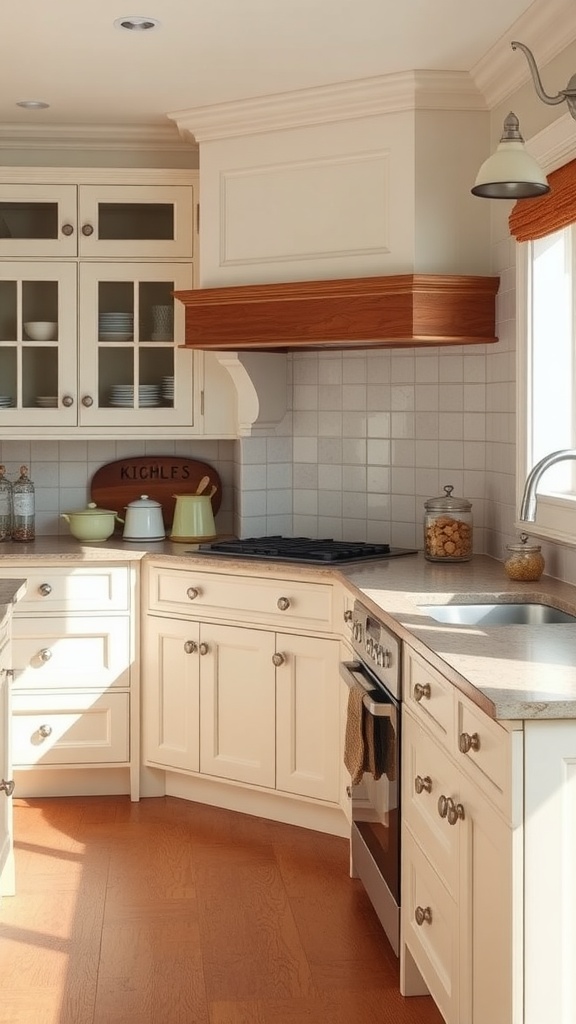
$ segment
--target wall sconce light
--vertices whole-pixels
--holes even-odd
[[[543,171],[532,157],[526,152],[517,117],[511,112],[504,122],[504,129],[496,152],[484,162],[478,173],[472,193],[481,197],[497,199],[520,199],[545,195],[550,189]],[[511,44],[513,50],[520,49],[525,55],[530,70],[537,95],[544,102],[550,105],[555,105],[566,101],[571,116],[576,119],[576,74],[571,77],[566,89],[562,90],[555,96],[550,96],[544,91],[534,56],[528,47],[514,40]]]

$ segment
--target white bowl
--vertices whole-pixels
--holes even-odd
[[[26,333],[30,339],[38,341],[48,341],[53,340],[56,336],[58,323],[52,322],[37,321],[39,322],[25,322],[24,326]]]

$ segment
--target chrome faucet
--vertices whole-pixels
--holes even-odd
[[[536,490],[541,477],[548,468],[558,462],[566,460],[576,460],[576,449],[564,449],[551,453],[540,460],[531,470],[526,481],[520,509],[520,521],[534,522],[536,518],[537,497]]]

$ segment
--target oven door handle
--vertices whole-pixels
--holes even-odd
[[[368,679],[363,670],[360,662],[342,662],[340,665],[340,673],[350,690],[358,683],[365,691],[363,698],[363,704],[367,711],[374,717],[391,718],[396,711],[395,707],[391,704],[374,701],[370,694],[374,691],[375,687]]]

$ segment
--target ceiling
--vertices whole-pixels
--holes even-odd
[[[533,5],[532,0],[403,0],[196,0],[141,0],[125,7],[119,0],[100,0],[90,3],[74,0],[4,0],[0,73],[0,125],[42,126],[115,124],[162,125],[171,112],[412,70],[470,71],[500,38],[509,38],[512,25]],[[112,25],[116,18],[130,14],[157,19],[161,25],[151,32],[119,30]],[[16,102],[30,99],[47,101],[48,110],[22,110]]]

